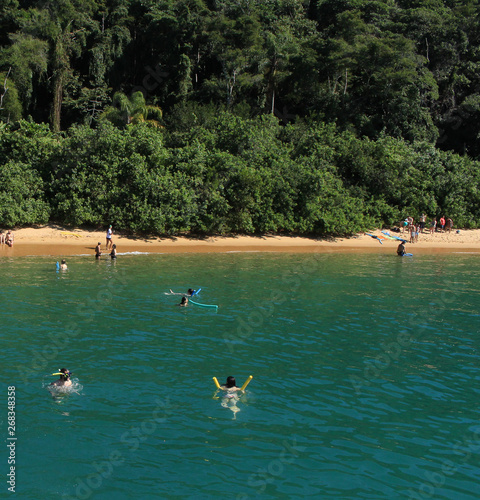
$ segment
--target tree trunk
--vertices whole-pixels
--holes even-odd
[[[60,132],[61,128],[61,109],[63,97],[63,71],[59,69],[54,81],[53,98],[52,108],[51,119],[52,128],[55,133]]]

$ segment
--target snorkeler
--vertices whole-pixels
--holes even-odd
[[[71,372],[65,368],[61,368],[58,373],[54,373],[51,375],[59,375],[60,377],[59,379],[51,383],[50,386],[64,387],[68,387],[72,385],[72,381],[70,380]]]

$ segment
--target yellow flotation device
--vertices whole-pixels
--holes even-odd
[[[221,389],[221,387],[216,377],[213,377],[213,380],[217,388],[217,389]]]
[[[250,375],[241,388],[242,391],[246,390],[245,389],[253,378],[253,377],[254,376]]]

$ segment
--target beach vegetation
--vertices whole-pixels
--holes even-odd
[[[1,174],[0,227],[48,222],[97,227],[113,222],[118,230],[156,234],[283,233],[309,235],[348,235],[378,227],[396,225],[407,216],[451,217],[456,227],[480,227],[480,110],[479,5],[468,0],[451,2],[363,0],[211,2],[203,0],[122,1],[66,0],[59,2],[3,2],[0,13],[0,163]]]

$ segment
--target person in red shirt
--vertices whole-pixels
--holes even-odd
[[[445,228],[445,216],[442,216],[440,219],[440,228],[441,232],[443,232]]]

